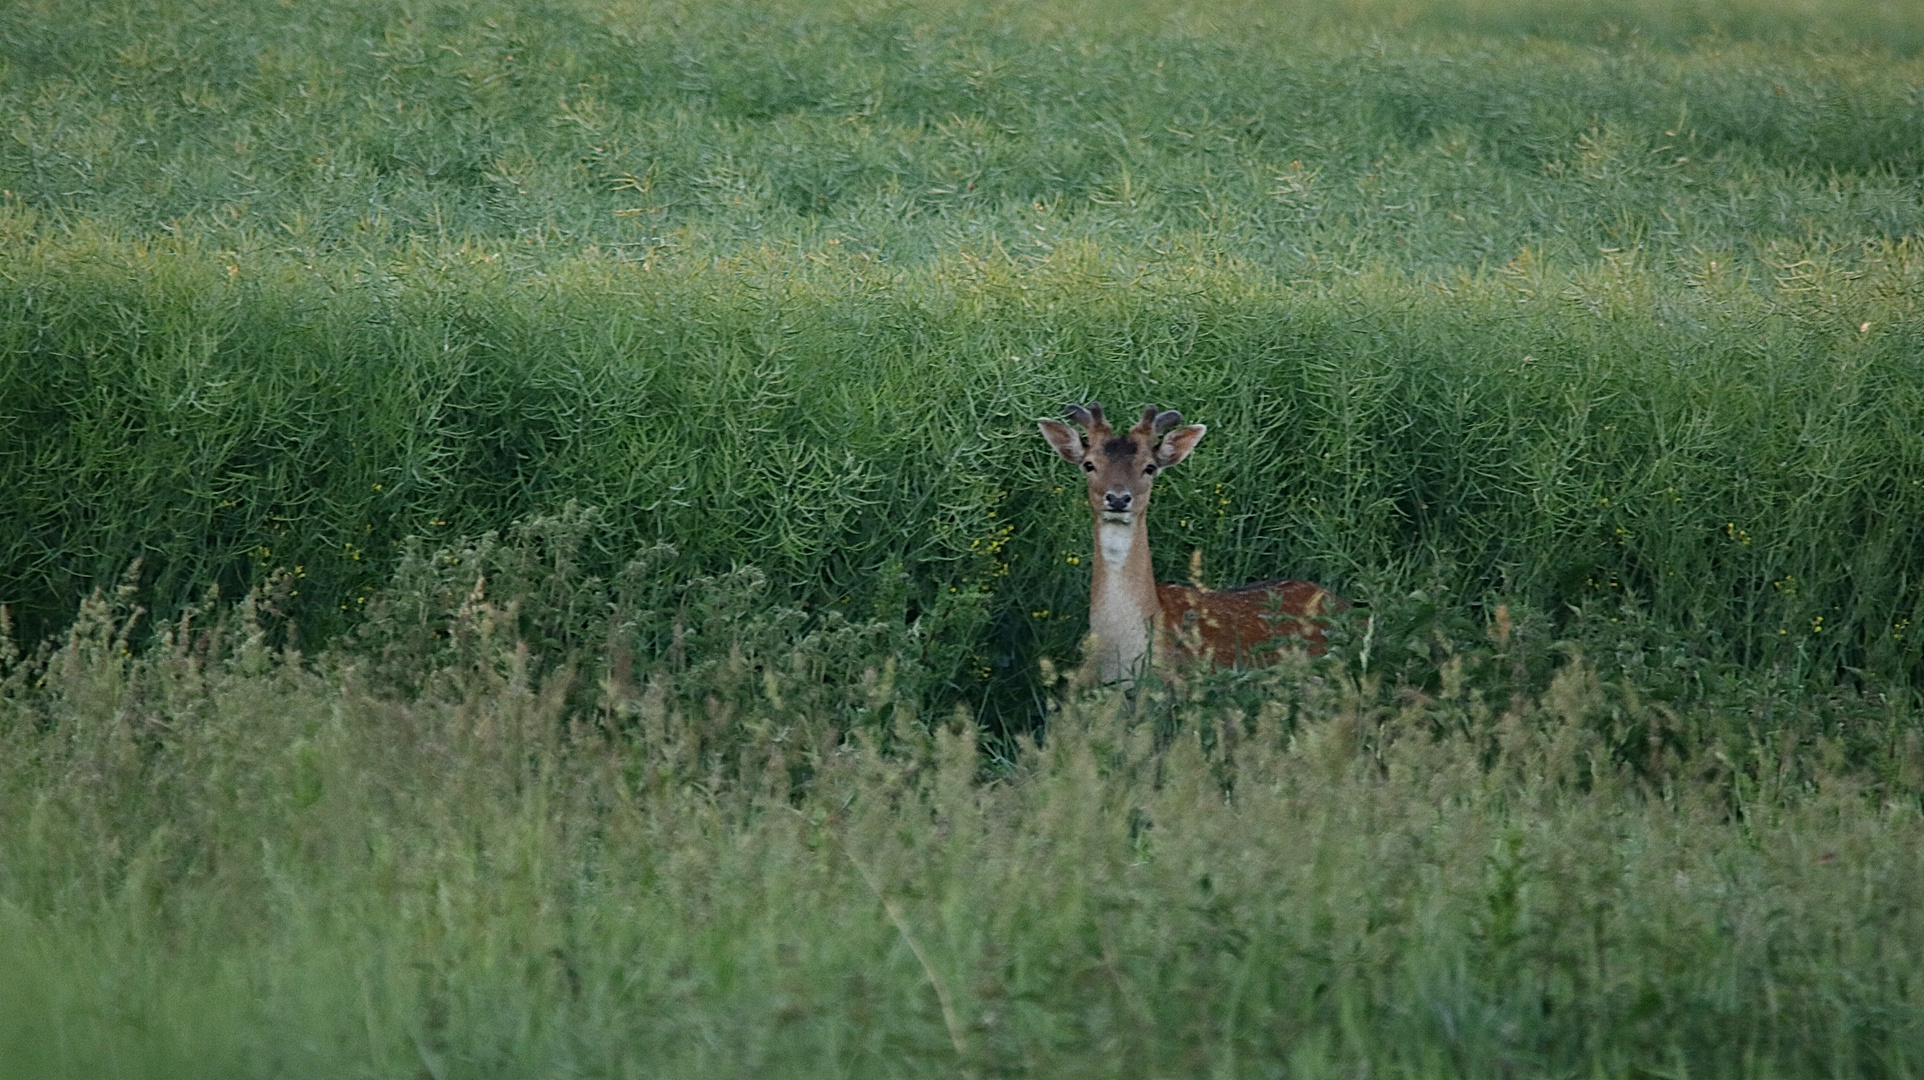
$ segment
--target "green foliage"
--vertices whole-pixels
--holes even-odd
[[[1905,678],[1917,667],[1920,488],[1918,150],[1915,62],[1895,53],[1818,54],[1773,43],[1811,28],[1805,9],[1622,8],[1636,34],[1587,45],[1582,24],[1546,29],[1532,9],[1349,7],[1271,27],[1262,11],[859,6],[586,8],[563,3],[305,9],[194,3],[154,7],[17,5],[4,16],[0,99],[19,122],[1,146],[0,424],[16,434],[0,452],[0,592],[29,641],[66,622],[73,598],[140,558],[149,604],[169,617],[212,581],[234,596],[271,577],[305,641],[333,640],[416,537],[476,535],[577,500],[604,511],[585,572],[612,580],[627,552],[671,542],[662,575],[710,576],[758,566],[781,604],[974,634],[939,684],[1017,727],[1034,711],[1033,659],[1074,650],[1082,527],[1027,426],[1068,399],[1154,400],[1212,424],[1205,451],[1165,486],[1154,527],[1174,576],[1198,548],[1219,582],[1297,574],[1376,601],[1429,585],[1467,598],[1494,590],[1555,612],[1621,589],[1715,659]],[[1825,19],[1825,33],[1901,47],[1908,25],[1872,5]],[[1478,37],[1510,18],[1549,37]]]
[[[1419,588],[1465,598],[1495,590],[1555,613],[1622,590],[1711,659],[1908,679],[1918,664],[1920,457],[1917,71],[1901,16],[1875,4],[1826,14],[1823,33],[1895,51],[1815,52],[1776,41],[1814,29],[1806,9],[1624,6],[1603,23],[1545,24],[1536,8],[1350,6],[1289,22],[1245,9],[727,6],[509,6],[14,5],[1,19],[0,102],[19,119],[0,147],[0,334],[1,593],[28,641],[66,623],[73,599],[140,558],[148,603],[169,618],[212,581],[234,596],[270,578],[306,642],[334,640],[416,537],[476,535],[577,500],[603,509],[585,572],[612,581],[628,551],[671,542],[661,574],[686,578],[759,567],[780,604],[911,624],[931,612],[960,646],[941,693],[1018,728],[1035,714],[1034,658],[1071,654],[1079,630],[1081,525],[1027,425],[1073,397],[1174,404],[1213,427],[1204,451],[1165,485],[1154,524],[1170,577],[1200,548],[1216,582],[1297,574],[1377,602]]]
[[[712,739],[768,735],[764,725],[739,729],[733,717],[769,706],[810,734],[810,745],[909,719],[937,689],[928,679],[952,672],[977,620],[952,627],[933,612],[907,625],[897,618],[854,623],[834,609],[815,620],[797,608],[772,603],[765,575],[753,568],[683,580],[668,575],[678,553],[664,544],[639,553],[607,582],[589,573],[591,544],[605,535],[599,513],[570,505],[561,513],[516,524],[505,541],[493,534],[429,552],[419,541],[409,543],[392,586],[376,592],[351,646],[358,675],[383,693],[412,697],[461,691],[480,668],[522,684],[549,678],[564,689],[564,705],[633,714],[642,700],[654,711],[670,706],[709,713]]]
[[[23,0],[0,9],[0,929],[0,1062],[30,1075],[1011,1074],[1905,1074],[1921,1056],[1916,968],[1924,602],[1923,9],[1872,1],[1330,0],[1329,4],[658,2]],[[1258,671],[1168,673],[1127,700],[1070,678],[1087,600],[1087,517],[1032,421],[1086,399],[1181,408],[1211,433],[1159,486],[1151,527],[1162,579],[1314,578],[1360,603],[1324,658]]]
[[[698,1075],[1321,1074],[1897,1074],[1924,1049],[1914,969],[1924,930],[1912,898],[1924,883],[1924,754],[1914,713],[1868,696],[1812,700],[1793,688],[1748,685],[1711,704],[1673,708],[1642,695],[1650,673],[1637,632],[1557,643],[1539,615],[1502,610],[1471,638],[1432,620],[1428,656],[1407,648],[1421,605],[1381,628],[1367,676],[1358,654],[1241,673],[1178,676],[1135,697],[1071,682],[1055,689],[1045,738],[1018,740],[1003,767],[984,773],[973,724],[919,721],[906,643],[851,627],[826,637],[779,612],[742,613],[760,594],[748,580],[697,582],[629,612],[636,627],[669,617],[682,633],[657,653],[637,648],[624,673],[540,663],[484,589],[452,612],[433,565],[412,558],[404,582],[379,599],[391,645],[420,611],[443,633],[436,676],[397,698],[376,688],[382,655],[353,651],[307,660],[269,646],[261,601],[181,619],[130,652],[131,591],[90,601],[62,649],[0,670],[0,1055],[22,1076],[238,1076],[652,1074]],[[530,613],[578,516],[529,526],[516,543],[458,548],[473,566],[526,567]],[[552,625],[584,625],[558,603]]]
[[[759,567],[782,604],[912,624],[928,613],[973,642],[954,667],[951,692],[1017,718],[1028,705],[1035,656],[1069,656],[1081,631],[1087,524],[1067,474],[1036,438],[1030,418],[1095,395],[1179,405],[1212,428],[1201,450],[1163,485],[1151,525],[1164,579],[1180,579],[1199,548],[1213,584],[1298,575],[1375,602],[1421,587],[1460,597],[1495,591],[1552,612],[1623,593],[1716,661],[1906,678],[1917,664],[1924,486],[1924,381],[1917,370],[1919,256],[1908,242],[1796,266],[1770,291],[1725,283],[1666,291],[1633,260],[1562,275],[1533,260],[1444,286],[1388,275],[1282,290],[1228,267],[1167,269],[1118,289],[1103,258],[960,261],[964,275],[818,271],[742,261],[648,272],[639,296],[621,265],[583,261],[523,285],[485,264],[411,271],[422,286],[247,283],[255,274],[205,274],[201,258],[98,241],[87,263],[48,251],[17,257],[6,409],[23,438],[1,477],[16,611],[49,618],[61,599],[140,556],[157,610],[172,611],[212,579],[233,595],[272,573],[290,578],[285,603],[311,641],[330,639],[414,536],[475,534],[578,498],[603,514],[580,559],[606,580],[635,549],[672,542],[657,573],[685,578]],[[178,312],[155,283],[179,274],[197,308]]]

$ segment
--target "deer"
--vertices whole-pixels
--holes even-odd
[[[1049,418],[1036,421],[1043,436],[1061,458],[1085,472],[1088,500],[1095,520],[1088,644],[1084,653],[1102,682],[1132,686],[1149,663],[1183,659],[1217,668],[1274,662],[1290,646],[1318,656],[1325,650],[1324,618],[1350,606],[1321,585],[1295,580],[1269,580],[1220,591],[1154,582],[1146,521],[1156,475],[1184,461],[1208,429],[1202,424],[1183,425],[1181,412],[1147,407],[1136,425],[1120,433],[1111,428],[1099,403],[1066,406],[1066,414],[1088,433],[1087,443],[1069,424]]]

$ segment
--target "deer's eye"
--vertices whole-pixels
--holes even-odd
[[[1157,473],[1157,466],[1153,463],[1146,466],[1144,475],[1153,476]]]
[[[1084,461],[1083,466],[1085,472],[1092,473],[1096,471],[1096,466],[1091,462]]]

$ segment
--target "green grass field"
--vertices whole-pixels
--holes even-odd
[[[1903,1076],[1924,1072],[1924,723],[1924,8],[1878,1],[1330,0],[1329,4],[424,2],[16,2],[0,20],[0,948],[0,1076],[1008,1075]],[[1074,674],[1087,603],[1087,510],[1032,421],[1088,399],[1179,408],[1211,434],[1159,487],[1151,534],[1164,580],[1311,577],[1362,603],[1326,657],[1267,671],[1172,675],[1127,700]]]

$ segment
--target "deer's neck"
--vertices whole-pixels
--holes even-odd
[[[1137,512],[1129,525],[1096,522],[1090,620],[1094,658],[1100,678],[1105,682],[1131,683],[1145,662],[1160,611],[1151,565],[1144,512]]]

